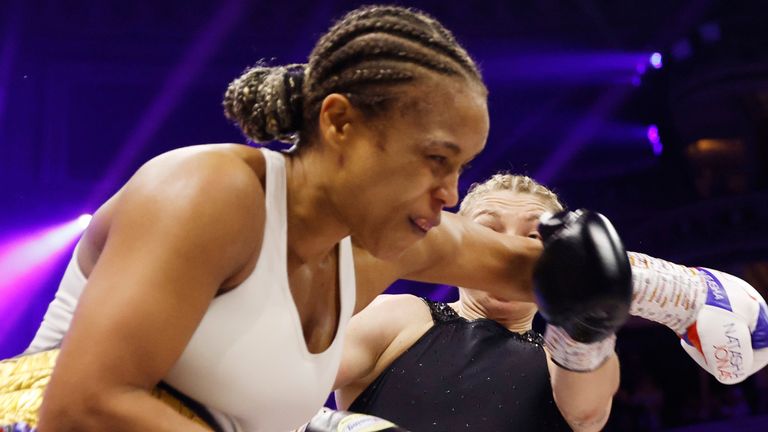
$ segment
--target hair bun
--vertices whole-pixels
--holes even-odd
[[[284,66],[270,67],[257,65],[249,69],[230,83],[224,97],[223,104],[226,117],[237,124],[247,138],[255,142],[266,142],[276,140],[292,143],[296,141],[303,122],[303,86],[306,64],[293,64]]]

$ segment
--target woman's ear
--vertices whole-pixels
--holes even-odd
[[[319,121],[320,134],[326,143],[333,146],[339,146],[349,139],[350,127],[355,121],[359,119],[359,114],[346,96],[336,93],[332,93],[325,97],[320,108]]]

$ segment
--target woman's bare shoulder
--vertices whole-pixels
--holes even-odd
[[[97,259],[116,220],[143,216],[156,218],[153,227],[165,226],[173,231],[184,231],[191,240],[194,233],[200,231],[236,240],[249,250],[248,245],[260,244],[263,228],[264,204],[264,186],[258,175],[265,170],[263,157],[258,150],[244,146],[228,145],[202,145],[174,150],[158,156],[144,164],[119,191],[98,210],[84,236],[79,256],[82,269],[86,275]]]
[[[266,172],[266,163],[263,151],[258,148],[240,144],[221,143],[219,144],[205,144],[178,148],[159,155],[147,162],[142,168],[158,166],[163,169],[182,163],[192,163],[209,164],[213,169],[215,164],[232,164],[228,167],[235,170],[230,174],[237,174],[241,170],[247,168],[258,178],[263,178]]]

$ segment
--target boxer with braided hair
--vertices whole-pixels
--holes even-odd
[[[40,430],[202,430],[201,426],[151,395],[159,383],[207,410],[210,427],[227,431],[285,431],[306,421],[324,401],[338,371],[346,323],[397,278],[470,286],[515,299],[529,299],[534,264],[545,250],[537,240],[500,235],[442,210],[458,204],[457,180],[462,167],[484,147],[488,132],[487,91],[473,62],[446,29],[423,12],[392,6],[371,6],[352,11],[335,24],[317,44],[306,65],[254,66],[231,84],[224,99],[225,113],[253,141],[285,140],[295,145],[287,154],[237,145],[206,145],[175,150],[151,160],[96,212],[74,255],[28,353],[61,347],[40,411]],[[37,406],[18,396],[18,386],[8,381],[9,397],[0,399],[2,422],[20,411],[35,419]],[[563,230],[563,239],[587,226],[581,219]],[[590,263],[603,257],[577,245]],[[604,236],[610,232],[597,226],[587,235]]]
[[[301,424],[320,407],[331,389],[341,354],[342,339],[348,318],[384,289],[381,284],[356,290],[356,278],[377,278],[376,265],[355,276],[354,264],[360,255],[385,267],[388,276],[451,281],[452,277],[433,272],[433,256],[456,257],[451,248],[461,243],[462,220],[448,216],[439,241],[414,248],[441,223],[442,209],[457,204],[457,180],[462,167],[484,147],[488,132],[487,91],[472,60],[440,23],[420,11],[392,6],[366,6],[345,15],[318,42],[305,65],[269,66],[259,63],[231,83],[224,97],[225,114],[254,142],[281,140],[295,144],[295,150],[286,154],[240,145],[206,145],[173,150],[148,162],[98,210],[80,242],[27,355],[60,347],[52,375],[39,414],[39,430],[202,430],[200,426],[151,395],[159,383],[199,403],[220,430],[283,431]],[[501,246],[494,261],[473,262],[468,258],[456,267],[488,266],[486,289],[523,289],[540,248],[534,243],[518,242]],[[18,395],[17,381],[4,376],[0,386],[0,422],[21,418],[36,423],[38,404]],[[24,359],[16,359],[1,371],[25,371]],[[511,276],[508,266],[518,266],[527,277]]]

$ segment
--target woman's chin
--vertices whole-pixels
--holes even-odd
[[[397,241],[393,241],[393,239],[382,239],[382,241],[376,242],[372,242],[371,246],[366,248],[370,254],[379,259],[389,261],[396,260],[406,251],[412,246],[417,243],[419,239],[409,238],[402,236],[397,236]]]

